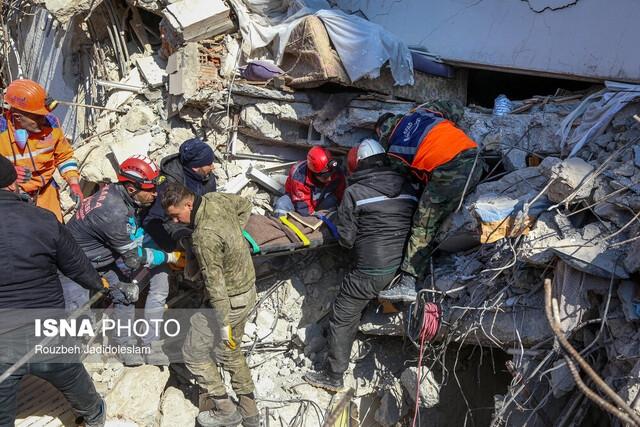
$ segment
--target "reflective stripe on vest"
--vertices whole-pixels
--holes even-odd
[[[413,113],[401,119],[389,136],[389,147],[388,152],[396,155],[411,165],[418,151],[419,146],[431,130],[438,124],[445,121],[441,113],[434,112],[424,108],[417,108]]]
[[[390,197],[384,196],[380,196],[367,199],[364,199],[356,201],[356,206],[360,206],[366,204],[382,201],[388,200],[409,199],[418,202],[419,200],[414,196],[406,194],[402,194],[392,198]]]

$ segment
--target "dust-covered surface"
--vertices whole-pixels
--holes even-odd
[[[428,419],[430,425],[479,425],[544,425],[550,422],[615,424],[619,422],[587,399],[575,385],[545,313],[544,279],[551,279],[562,333],[613,392],[638,411],[640,359],[639,300],[640,241],[638,237],[640,208],[640,124],[632,117],[640,111],[635,101],[626,102],[572,158],[559,133],[565,119],[591,92],[551,98],[515,115],[491,116],[491,110],[468,106],[458,125],[483,147],[482,155],[487,165],[482,181],[440,229],[431,274],[424,283],[431,300],[442,305],[444,323],[434,341],[426,345],[417,381],[419,350],[405,337],[408,305],[397,304],[398,314],[384,314],[377,300],[366,308],[345,381],[345,389],[354,388],[351,416],[363,425],[411,425],[414,416],[419,383],[418,425]],[[241,54],[243,42],[231,13],[231,26],[215,21],[224,31],[199,41],[181,42],[179,37],[161,37],[158,30],[167,1],[91,2],[45,2],[27,7],[15,0],[3,12],[11,36],[24,57],[29,57],[19,32],[40,7],[49,9],[65,60],[75,64],[66,78],[76,82],[77,101],[110,109],[84,109],[73,144],[80,166],[84,194],[116,180],[116,164],[133,154],[146,154],[158,163],[187,139],[197,137],[213,146],[217,157],[215,171],[220,191],[234,192],[253,201],[253,214],[266,214],[275,196],[246,174],[249,167],[261,170],[282,185],[292,163],[303,158],[310,146],[324,145],[339,157],[363,137],[374,135],[374,125],[381,112],[407,113],[416,103],[343,87],[330,95],[320,90],[292,90],[284,77],[261,82],[244,80],[237,69],[247,61]],[[341,397],[311,387],[301,378],[307,370],[322,368],[327,354],[327,329],[332,303],[353,260],[347,250],[333,247],[275,257],[255,258],[259,302],[246,327],[243,343],[263,417],[276,425],[321,425]],[[197,384],[184,366],[125,368],[114,361],[97,358],[85,361],[97,388],[109,402],[109,425],[194,425],[198,409],[206,409]],[[188,291],[177,283],[167,301],[181,308],[198,303],[198,298],[178,298]],[[5,83],[18,75],[14,59],[2,73]],[[610,402],[610,398],[581,370],[583,381]],[[62,187],[63,212],[70,215],[73,205]],[[485,221],[488,209],[499,214],[500,221]],[[116,88],[103,85],[103,81],[121,84]]]

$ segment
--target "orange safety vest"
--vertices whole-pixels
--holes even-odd
[[[428,173],[438,166],[448,162],[461,152],[470,148],[478,147],[478,144],[473,141],[461,130],[455,127],[453,123],[445,119],[442,114],[420,107],[411,114],[402,118],[390,134],[388,154],[400,159],[409,165],[416,176],[427,182],[428,178]]]
[[[74,157],[73,149],[67,141],[60,127],[58,118],[52,114],[45,115],[45,124],[41,133],[37,134],[29,134],[29,138],[24,148],[20,149],[15,140],[13,125],[11,121],[10,112],[0,115],[0,154],[8,159],[16,166],[29,167],[33,173],[32,179],[26,183],[19,184],[21,190],[36,200],[36,205],[49,210],[56,214],[58,220],[62,222],[62,216],[58,191],[52,178],[56,167],[65,180],[79,176],[78,165],[77,161]]]

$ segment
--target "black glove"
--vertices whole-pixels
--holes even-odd
[[[105,291],[113,302],[119,304],[131,304],[135,303],[138,299],[139,295],[139,288],[137,284],[135,283],[120,282],[110,285],[108,289],[105,289]]]

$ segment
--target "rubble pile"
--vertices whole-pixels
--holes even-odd
[[[599,133],[570,158],[559,132],[568,114],[580,107],[581,97],[563,103],[545,102],[518,114],[496,116],[484,108],[467,107],[457,125],[482,146],[482,156],[487,164],[483,180],[439,230],[431,273],[423,285],[433,301],[441,304],[443,325],[426,353],[418,379],[418,350],[405,338],[408,307],[398,303],[396,313],[385,313],[376,300],[365,311],[344,387],[353,389],[354,416],[363,425],[407,425],[417,404],[420,416],[438,425],[471,417],[498,425],[543,425],[550,419],[604,419],[608,417],[576,388],[545,314],[544,279],[550,279],[558,303],[562,332],[609,386],[636,410],[640,409],[640,341],[638,299],[640,187],[640,123],[633,119],[640,107],[629,101]],[[200,138],[215,148],[218,190],[238,194],[254,202],[253,214],[264,215],[281,191],[289,169],[312,146],[323,145],[339,157],[365,137],[375,136],[374,124],[382,112],[405,113],[420,104],[410,97],[399,100],[375,91],[364,92],[346,84],[330,91],[293,89],[282,76],[259,82],[244,79],[237,68],[247,61],[233,8],[222,2],[207,16],[184,16],[170,12],[186,1],[107,1],[42,2],[52,15],[81,41],[64,54],[76,55],[81,45],[99,53],[91,64],[89,100],[108,109],[88,113],[84,139],[73,141],[85,193],[116,179],[116,165],[133,154],[146,154],[158,163],[187,139]],[[351,261],[347,250],[331,247],[278,258],[255,258],[259,303],[249,318],[242,346],[253,374],[263,417],[282,425],[320,425],[341,398],[307,385],[301,378],[305,370],[322,367],[327,354],[326,330],[331,306]],[[142,425],[194,425],[200,402],[197,384],[184,367],[172,365],[169,371],[150,366],[125,368],[112,361],[85,361],[99,391],[106,396],[109,417]],[[63,211],[69,216],[74,205],[63,191]],[[127,41],[123,29],[110,30],[120,21],[130,23]],[[478,408],[492,407],[480,419]]]

